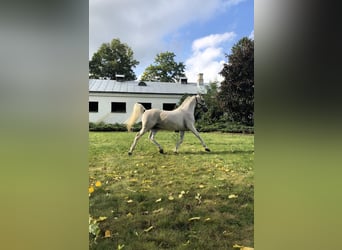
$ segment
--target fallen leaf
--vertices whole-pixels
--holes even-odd
[[[110,238],[111,236],[111,231],[110,230],[106,230],[105,232],[105,236],[103,237],[107,238]]]
[[[186,241],[188,242],[183,243],[184,246],[188,245],[189,243],[190,245],[190,240]]]
[[[102,185],[103,184],[99,181],[98,180],[95,184],[96,187],[101,187]]]
[[[243,246],[236,244],[235,245],[234,243],[233,248],[242,248]]]
[[[233,247],[234,248],[240,248],[240,250],[254,250],[254,248],[241,246],[241,245],[234,244]]]
[[[133,203],[133,200],[131,199],[126,201],[128,202],[126,203]]]
[[[121,245],[120,243],[117,248],[119,250],[123,249],[125,246],[124,244]]]
[[[100,216],[96,221],[101,222],[99,221],[103,221],[107,219],[108,218],[104,216]]]
[[[159,208],[161,209],[153,210],[152,213],[156,214],[154,213],[159,213],[164,210],[162,209],[164,208]]]
[[[168,198],[168,200],[171,200],[169,201],[174,200],[174,198],[171,194]]]
[[[157,203],[158,203],[162,201],[162,198],[160,198],[155,201]]]
[[[232,194],[228,196],[229,199],[236,198],[239,196]]]
[[[133,217],[133,214],[129,212],[126,216],[129,217]]]
[[[144,232],[148,232],[152,230],[152,229],[155,227],[151,226],[150,227],[144,230]]]
[[[193,217],[189,219],[187,220],[189,221],[200,220],[200,217]]]
[[[199,205],[202,203],[201,199],[201,197],[202,199],[201,194],[197,193],[197,196],[196,194],[195,198],[198,202],[198,206]]]
[[[177,196],[180,198],[182,198],[185,193],[185,191],[181,191],[179,195]]]
[[[205,186],[201,184],[200,183],[199,188],[201,188],[201,189],[205,187]]]

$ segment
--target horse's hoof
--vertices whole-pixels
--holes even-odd
[[[131,156],[132,154],[132,152],[128,152],[128,155]]]
[[[164,152],[162,148],[161,150],[160,148],[159,153],[164,154]]]
[[[209,148],[205,148],[205,151],[210,152],[210,149]]]

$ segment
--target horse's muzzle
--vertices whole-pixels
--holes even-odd
[[[208,110],[209,109],[205,106],[202,107],[203,112],[207,112]]]

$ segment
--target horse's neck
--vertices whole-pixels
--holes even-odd
[[[195,108],[195,103],[194,99],[189,100],[185,105],[184,103],[184,106],[182,107],[182,111],[183,110],[189,111],[193,113]]]

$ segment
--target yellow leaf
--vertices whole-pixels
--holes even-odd
[[[168,200],[172,201],[173,199],[174,201],[174,198],[171,194],[168,198]]]
[[[133,200],[131,199],[126,201],[128,202],[126,203],[133,203]]]
[[[241,245],[234,244],[233,247],[234,248],[240,248],[240,250],[254,250],[254,248],[241,246]]]
[[[152,230],[152,229],[155,227],[151,226],[150,227],[144,230],[144,232],[148,232]]]
[[[161,209],[154,210],[151,212],[155,214],[158,213],[162,212],[164,209],[163,208],[159,208]]]
[[[92,186],[88,188],[89,195],[90,194],[94,192],[94,188]]]
[[[235,244],[234,243],[233,248],[242,248],[243,246]]]
[[[95,184],[96,187],[101,187],[102,185],[103,184],[99,181],[98,180]]]
[[[239,196],[232,194],[228,196],[229,199],[236,198]]]
[[[200,220],[200,217],[193,217],[189,219],[187,220],[189,221]]]
[[[179,195],[177,196],[180,198],[182,198],[185,193],[185,191],[181,191]]]
[[[111,231],[110,230],[106,230],[105,232],[105,236],[103,237],[107,238],[111,237]]]
[[[157,203],[162,201],[162,198],[160,198],[155,201]]]
[[[101,222],[99,221],[103,221],[107,219],[108,218],[104,216],[100,216],[96,221]]]
[[[129,217],[133,217],[133,214],[129,212],[126,216]]]
[[[201,189],[205,187],[205,186],[201,184],[200,183],[199,188],[201,188]]]

